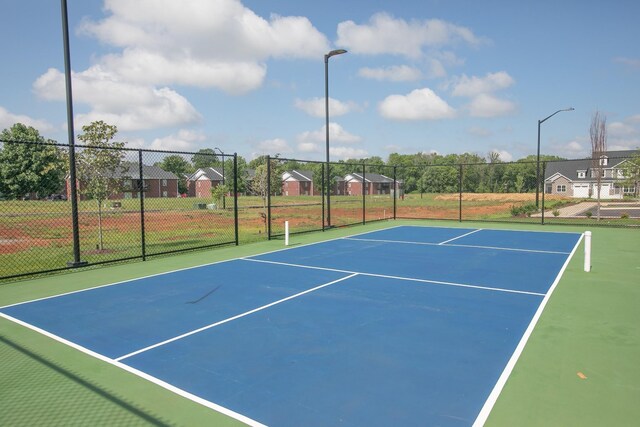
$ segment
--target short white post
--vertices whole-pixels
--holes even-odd
[[[591,238],[592,234],[591,231],[585,231],[584,236],[585,236],[584,255],[584,271],[586,272],[590,272],[591,266]]]
[[[289,222],[287,221],[285,221],[285,246],[288,246],[289,244]]]

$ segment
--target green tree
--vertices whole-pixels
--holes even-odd
[[[421,193],[453,193],[458,191],[458,168],[454,166],[429,166],[425,171],[422,176],[418,181],[418,188]]]
[[[123,190],[123,175],[124,169],[122,163],[124,156],[124,143],[112,141],[117,132],[117,127],[101,121],[96,121],[82,127],[83,133],[78,136],[78,140],[89,147],[79,150],[76,156],[76,168],[80,194],[96,201],[98,210],[98,223],[99,227],[98,244],[98,250],[104,250],[102,219],[102,202],[106,200],[112,195]]]
[[[56,142],[44,139],[35,128],[17,122],[9,129],[4,129],[0,134],[0,140],[5,141],[4,147],[0,152],[0,193],[5,197],[14,199],[23,197],[30,193],[35,193],[38,198],[54,193],[60,193],[64,186],[64,178],[66,171],[65,155],[58,147],[48,144]]]
[[[218,159],[216,155],[214,150],[209,148],[199,150],[196,154],[195,153],[192,157],[191,161],[193,165],[194,169],[198,170],[197,169],[216,166]]]
[[[622,163],[622,173],[625,178],[621,183],[626,186],[634,188],[634,197],[640,197],[640,152],[634,155],[634,156]]]
[[[187,192],[187,185],[185,175],[189,175],[195,171],[194,167],[180,155],[171,155],[164,158],[161,162],[157,162],[155,165],[162,169],[173,173],[178,176],[178,190],[181,194]]]

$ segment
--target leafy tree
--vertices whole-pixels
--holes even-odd
[[[191,162],[196,170],[202,168],[210,167],[214,167],[218,161],[218,157],[216,155],[214,150],[209,148],[205,148],[200,150],[192,156]]]
[[[639,197],[640,193],[640,152],[639,152],[629,159],[626,160],[622,165],[622,172],[625,179],[621,183],[626,186],[634,187],[634,197]]]
[[[195,171],[194,167],[180,155],[171,155],[164,158],[161,162],[157,162],[155,165],[162,169],[173,173],[178,176],[178,190],[181,194],[187,192],[187,187],[185,175],[189,175]]]
[[[458,177],[459,171],[457,167],[451,166],[430,166],[426,170],[418,181],[418,187],[421,193],[425,192],[430,193],[453,193],[458,191]]]
[[[267,200],[270,189],[271,195],[278,194],[282,188],[282,171],[276,158],[271,158],[269,172],[267,165],[266,156],[262,156],[263,162],[255,167],[255,174],[250,183],[247,183],[249,191],[261,197],[263,205],[263,213],[261,214],[265,220],[265,233],[267,230],[267,225],[266,221],[267,213]]]
[[[79,185],[79,192],[88,198],[96,200],[98,211],[98,223],[99,227],[98,250],[104,250],[102,222],[102,202],[114,194],[123,190],[122,161],[124,157],[124,143],[112,141],[117,132],[117,127],[101,121],[96,121],[82,127],[83,133],[78,136],[78,140],[89,146],[78,152],[76,158],[77,177]]]
[[[23,197],[30,193],[35,193],[39,197],[60,192],[64,186],[64,177],[66,170],[66,161],[64,153],[58,147],[47,144],[55,142],[43,138],[35,128],[17,122],[9,129],[4,129],[0,134],[0,139],[5,141],[4,148],[0,152],[0,193],[9,198],[13,199]]]

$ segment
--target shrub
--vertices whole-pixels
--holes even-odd
[[[621,219],[627,219],[629,218],[629,214],[627,212],[623,212],[621,215]]]
[[[587,211],[585,214],[587,218],[591,218],[593,214],[591,211]]]
[[[560,213],[558,209],[554,209],[552,212],[552,214],[556,217],[557,217],[561,214]]]

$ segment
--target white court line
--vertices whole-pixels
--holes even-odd
[[[511,289],[490,287],[478,285],[474,285],[450,282],[431,280],[425,279],[409,278],[405,277],[353,271],[331,268],[311,266],[289,263],[250,258],[246,258],[243,260],[254,262],[288,266],[293,267],[321,270],[350,274],[399,280],[423,283],[469,288],[493,291],[520,294],[540,296],[544,296],[545,294],[536,292],[526,291],[520,291]]]
[[[439,245],[443,245],[450,242],[461,238],[475,233],[480,231],[483,229],[477,229],[472,231],[461,235],[456,237],[439,243]]]
[[[525,249],[513,248],[498,247],[474,245],[452,244],[433,243],[423,242],[404,241],[379,239],[368,239],[345,237],[344,240],[348,240],[372,242],[391,243],[419,245],[432,246],[441,246],[460,247],[471,248],[486,249],[518,252],[537,253],[556,254],[569,255],[570,252]],[[259,254],[254,256],[260,256]]]
[[[137,369],[93,351],[40,328],[18,319],[0,312],[0,316],[15,323],[32,330],[77,350],[102,361],[122,369],[168,390],[183,397],[242,422],[252,427],[266,427],[266,425],[252,419],[227,408],[202,398]]]
[[[138,350],[119,357],[113,360],[120,361],[147,351],[201,332],[223,324],[246,316],[292,299],[323,288],[348,279],[357,275],[357,272],[344,277],[315,287],[265,305],[223,320],[191,331]]]
[[[478,427],[483,426],[498,398],[525,346],[543,312],[546,305],[559,282],[570,261],[573,257],[584,236],[582,235],[574,247],[547,293],[541,303],[517,346],[494,387],[473,424],[473,427]]]

